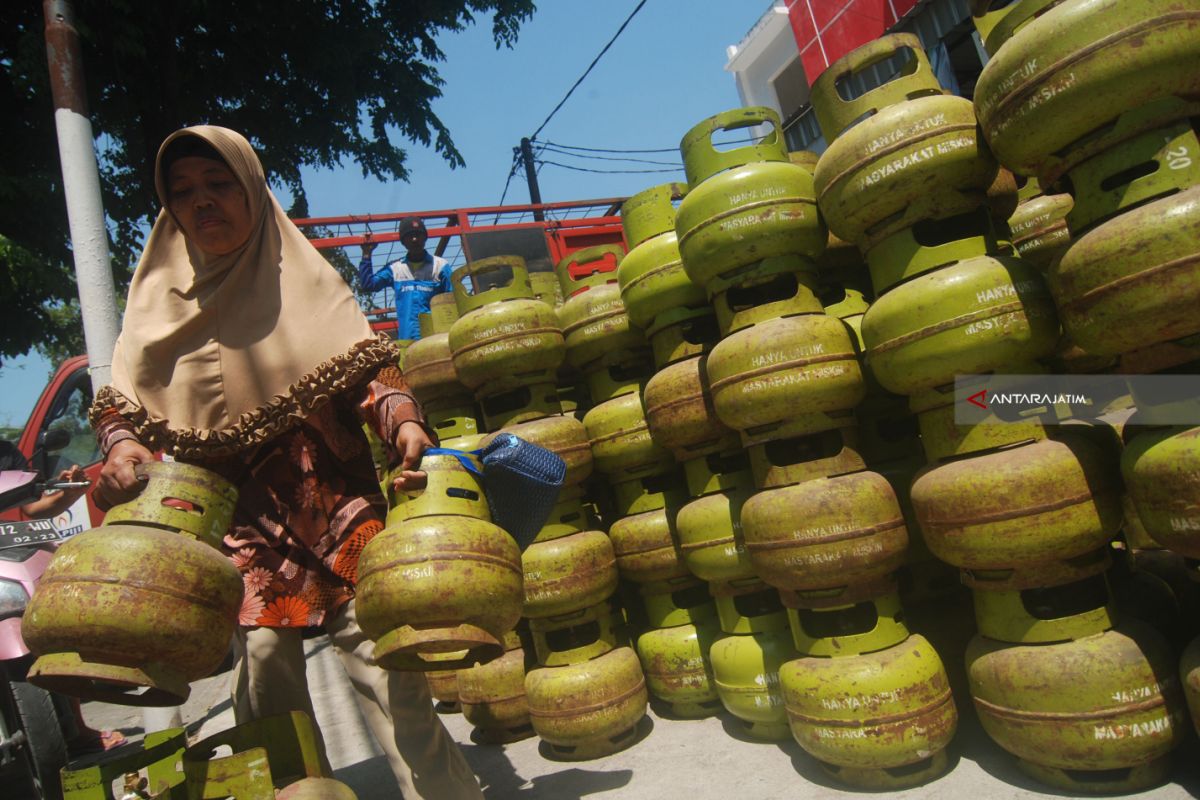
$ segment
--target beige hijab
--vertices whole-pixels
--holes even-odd
[[[263,169],[248,141],[237,132],[214,126],[198,126],[174,132],[160,147],[156,167],[156,190],[164,208],[157,218],[130,287],[122,331],[113,356],[113,385],[100,390],[93,408],[93,423],[107,408],[115,408],[134,421],[140,439],[150,447],[168,449],[181,456],[218,456],[257,445],[289,428],[334,394],[352,386],[383,366],[396,363],[396,351],[388,341],[375,336],[345,282],[290,221],[266,185]],[[242,248],[221,257],[208,256],[189,241],[168,209],[163,157],[169,144],[183,136],[200,137],[219,153],[245,189],[252,217],[252,233]]]

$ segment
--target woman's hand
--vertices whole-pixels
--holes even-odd
[[[135,469],[138,465],[151,463],[155,460],[153,454],[143,445],[132,439],[125,439],[116,443],[109,452],[102,468],[97,490],[105,501],[113,505],[131,500],[142,490],[145,481],[136,475]]]
[[[57,481],[62,482],[78,482],[87,483],[89,480],[83,469],[78,465],[72,465],[71,468],[62,470],[57,477]],[[64,499],[63,501],[68,505],[86,493],[87,485],[78,487],[63,489],[61,493]]]
[[[422,490],[426,484],[426,473],[413,470],[419,464],[424,451],[434,444],[422,425],[414,420],[407,420],[399,425],[395,442],[396,452],[401,455],[400,472],[393,480],[393,488],[398,491]]]
[[[30,502],[23,505],[21,509],[25,516],[31,519],[41,519],[52,518],[64,512],[81,496],[86,492],[86,486],[64,489],[45,494]],[[58,481],[82,482],[86,483],[88,479],[82,468],[74,464],[70,469],[62,470],[57,477]]]

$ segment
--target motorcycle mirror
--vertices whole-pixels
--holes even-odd
[[[38,449],[45,453],[52,453],[66,448],[71,442],[71,434],[64,428],[52,428],[44,431],[40,434]]]
[[[39,434],[30,463],[33,468],[44,475],[52,473],[51,464],[51,455],[66,448],[71,443],[71,433],[63,427],[45,429]]]

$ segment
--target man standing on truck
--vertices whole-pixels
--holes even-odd
[[[362,257],[358,269],[359,284],[363,290],[373,292],[384,288],[390,284],[394,287],[396,312],[398,327],[397,338],[401,340],[415,340],[420,338],[418,315],[429,311],[432,295],[452,291],[450,278],[451,270],[445,259],[427,252],[425,247],[428,236],[424,223],[418,217],[405,217],[396,228],[406,252],[404,257],[392,262],[377,272],[373,270],[371,257],[375,244],[369,241],[362,243]]]

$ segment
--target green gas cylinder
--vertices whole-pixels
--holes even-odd
[[[997,163],[984,143],[978,138],[974,110],[969,100],[946,93],[938,82],[917,36],[900,32],[880,38],[854,50],[829,67],[813,84],[812,103],[829,145],[819,161],[814,175],[821,210],[833,233],[868,250],[890,235],[911,227],[918,221],[951,217],[983,206],[997,174]],[[892,80],[851,100],[844,100],[835,85],[845,76],[903,52],[911,53],[909,67]]]
[[[683,267],[675,227],[675,208],[672,201],[686,194],[687,186],[681,183],[669,183],[652,187],[632,196],[622,205],[621,214],[626,241],[630,249],[618,268],[618,278],[621,295],[633,326],[646,330],[663,314],[676,308],[700,306],[707,301],[703,287],[692,282]]]
[[[669,450],[655,441],[650,432],[641,393],[635,392],[602,402],[590,409],[584,417],[583,422],[591,441],[594,469],[618,481],[627,480],[660,474],[673,468],[674,458]]]
[[[552,383],[565,354],[563,334],[554,309],[534,297],[530,289],[524,260],[515,256],[499,256],[472,262],[452,276],[456,300],[461,316],[449,330],[449,343],[453,356],[453,365],[461,382],[481,396],[495,394],[539,383]],[[474,293],[468,293],[461,280],[468,275],[475,283],[498,272],[510,276],[505,284]]]
[[[792,590],[824,589],[869,581],[891,573],[903,566],[908,540],[907,530],[894,491],[884,477],[875,472],[865,471],[810,481],[760,492],[745,502],[741,517],[747,550],[757,575],[773,586]]]
[[[1185,735],[1186,716],[1172,653],[1159,634],[1139,623],[1128,622],[1104,633],[1058,644],[1010,645],[977,636],[968,647],[966,657],[972,696],[983,727],[1000,746],[1017,756],[1034,776],[1062,790],[1096,792],[1132,792],[1147,788],[1164,778],[1165,760]]]
[[[21,621],[21,636],[37,658],[28,673],[33,684],[84,699],[139,706],[176,705],[188,698],[190,682],[210,675],[223,660],[236,625],[243,594],[242,580],[233,564],[217,550],[234,514],[238,492],[232,484],[208,470],[177,462],[156,462],[137,469],[147,480],[138,498],[109,510],[105,524],[63,542],[43,573]]]
[[[861,324],[869,368],[884,388],[896,394],[909,395],[953,383],[956,375],[1012,371],[1053,354],[1060,332],[1053,302],[1041,276],[1035,268],[1016,259],[979,256],[914,278],[879,297],[868,309]]]
[[[895,790],[924,783],[943,773],[948,767],[945,751],[957,728],[957,713],[944,666],[936,651],[924,637],[914,633],[899,643],[883,649],[831,658],[803,657],[782,665],[779,677],[791,731],[798,744],[836,778],[855,788]]]
[[[1116,536],[1123,521],[1119,477],[1106,452],[1085,437],[1066,431],[1052,438],[927,467],[913,481],[910,497],[927,546],[937,557],[957,567],[971,569],[1018,569],[1049,561],[1065,560],[1103,547]]]
[[[643,399],[646,417],[650,432],[655,441],[673,452],[676,458],[681,461],[728,449],[737,443],[735,433],[717,418],[707,380],[706,356],[698,355],[661,368],[645,385]]]
[[[864,398],[863,376],[853,344],[845,325],[838,319],[820,313],[776,319],[747,328],[721,341],[707,357],[708,380],[718,418],[728,426],[740,431],[752,431],[760,427],[785,423],[786,435],[798,435],[838,427],[830,418],[831,413],[852,408]]]
[[[713,643],[709,653],[716,689],[723,705],[741,724],[741,729],[751,738],[775,741],[787,740],[789,733],[782,692],[779,682],[779,669],[797,656],[785,627],[755,633],[726,635]]]
[[[676,219],[679,249],[689,277],[712,295],[738,282],[739,273],[767,258],[796,255],[813,259],[824,250],[827,234],[817,210],[812,176],[800,166],[790,163],[783,143],[781,122],[776,112],[763,106],[728,111],[700,122],[684,135],[681,146],[690,192],[682,199]],[[772,125],[766,137],[752,144],[718,151],[713,143],[713,135],[722,131],[738,130],[765,124]]]
[[[479,513],[477,504],[484,495],[474,473],[467,471],[453,456],[426,456],[421,466],[428,474],[426,490],[408,502],[408,517],[378,533],[363,550],[359,564],[357,609],[362,630],[376,642],[375,659],[383,668],[421,671],[465,666],[501,653],[500,637],[514,626],[522,613],[522,573],[520,552],[512,537]],[[465,481],[472,486],[463,492],[457,484]],[[461,659],[449,659],[447,654],[463,652]]]
[[[533,736],[524,684],[526,673],[527,655],[515,630],[504,636],[505,653],[494,660],[459,671],[458,691],[464,717],[475,729],[480,739],[485,743],[496,744],[516,741]]]
[[[568,364],[585,374],[621,360],[626,353],[646,350],[649,346],[641,329],[632,325],[623,302],[615,271],[572,275],[565,266],[560,265],[559,276],[566,298],[558,312],[566,343]],[[590,258],[613,257],[619,263],[624,250],[619,244],[578,250],[570,259],[571,265],[584,268]]]
[[[1092,355],[1114,355],[1200,333],[1200,319],[1194,311],[1200,299],[1200,186],[1195,186],[1127,211],[1076,238],[1061,259],[1048,270],[1049,287],[1057,303],[1064,328],[1074,342]],[[1192,152],[1191,159],[1200,161],[1200,152]]]
[[[713,619],[705,622],[653,629],[638,636],[636,649],[641,662],[650,694],[668,704],[672,713],[679,717],[691,719],[712,716],[722,708],[709,658],[710,648],[722,634]]]
[[[617,587],[618,571],[612,542],[602,531],[588,530],[544,541],[535,541],[521,553],[524,593],[523,616],[530,618],[562,615],[595,605],[610,597]]]
[[[599,657],[569,666],[537,668],[527,672],[525,683],[531,721],[535,730],[546,744],[553,758],[571,761],[593,759],[622,750],[636,741],[638,724],[645,715],[648,699],[645,679],[636,654],[630,647],[619,647]]]
[[[1162,107],[1156,121],[1147,120],[1147,129],[1195,114],[1193,99],[1200,91],[1200,76],[1187,66],[1200,61],[1200,32],[1189,7],[1174,0],[1148,0],[1132,3],[1109,0],[1067,0],[1047,9],[1044,0],[1024,1],[996,11],[986,21],[989,50],[994,53],[980,75],[973,95],[980,126],[999,161],[1019,174],[1055,179],[1065,163],[1105,150],[1114,140],[1104,128],[1125,112],[1152,104]]]
[[[1121,467],[1129,494],[1140,521],[1148,535],[1161,545],[1192,559],[1200,558],[1200,482],[1197,477],[1200,466],[1200,427],[1173,426],[1150,429],[1133,436],[1126,445],[1122,455]]]

